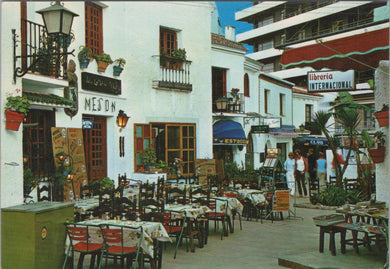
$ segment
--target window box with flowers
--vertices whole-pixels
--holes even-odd
[[[93,55],[92,49],[86,46],[80,46],[79,48],[80,50],[78,54],[78,58],[81,70],[82,69],[87,68],[91,59],[92,59]]]
[[[160,55],[160,65],[168,69],[176,69],[181,70],[182,68],[183,62],[186,61],[186,51],[183,47],[183,49],[178,48],[173,50],[170,54],[163,52]]]
[[[28,113],[30,108],[30,104],[29,100],[25,97],[21,96],[10,96],[8,97],[7,98],[7,102],[5,107],[6,121],[6,129],[17,131],[19,130],[20,125]]]
[[[126,60],[122,58],[117,58],[119,59],[114,60],[114,64],[115,63],[117,64],[113,66],[113,75],[116,76],[120,76],[120,75],[123,70],[126,63]]]

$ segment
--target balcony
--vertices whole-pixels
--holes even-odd
[[[212,112],[215,113],[223,113],[240,114],[244,114],[245,112],[245,100],[244,95],[243,93],[239,93],[238,95],[237,93],[238,98],[227,97],[223,97],[227,99],[227,103],[226,108],[222,109],[217,109],[216,100],[213,100],[212,107]]]
[[[20,59],[21,61],[21,67],[17,68],[15,73],[15,77],[21,77],[28,72],[31,72],[35,74],[50,76],[57,78],[66,78],[67,68],[67,49],[71,41],[72,36],[65,36],[49,37],[46,32],[44,26],[28,20],[22,19],[21,22],[21,32],[20,36],[16,35],[14,42],[21,42],[20,52],[15,52],[15,60]]]
[[[155,89],[164,90],[174,90],[186,92],[192,92],[192,85],[190,81],[190,71],[191,61],[175,59],[171,57],[165,56],[160,56],[159,80],[155,80],[153,86]]]

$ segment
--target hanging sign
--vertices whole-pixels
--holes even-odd
[[[119,80],[102,76],[90,73],[84,72],[82,72],[81,77],[82,89],[85,90],[91,91],[116,95],[120,95],[121,93],[121,80]]]
[[[338,71],[328,71],[308,72],[307,74],[308,88],[308,92],[327,92],[342,91],[346,91],[355,90],[354,70],[344,71],[346,72]]]

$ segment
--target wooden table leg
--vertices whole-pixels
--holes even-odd
[[[359,253],[358,243],[358,239],[357,236],[358,232],[353,230],[351,230],[353,239],[353,248],[354,248],[356,253]]]
[[[188,234],[189,238],[190,250],[191,252],[195,252],[194,241],[194,234],[192,228],[193,220],[189,219],[187,224],[188,226]]]
[[[329,246],[332,256],[335,256],[336,255],[335,240],[335,233],[333,229],[334,228],[330,228],[329,234],[330,238],[330,241]]]
[[[324,229],[325,229],[324,227],[320,227],[320,233],[319,248],[319,252],[322,253],[324,252],[324,231],[325,233]]]
[[[345,249],[346,243],[345,241],[346,237],[346,229],[342,229],[344,230],[341,230],[340,234],[341,240],[341,253],[344,254],[346,253],[346,247]]]

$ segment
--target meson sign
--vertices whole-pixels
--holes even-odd
[[[325,92],[342,91],[346,91],[355,90],[354,70],[350,70],[345,72],[337,71],[326,71],[312,72],[308,72],[307,78],[308,84],[308,92]]]

